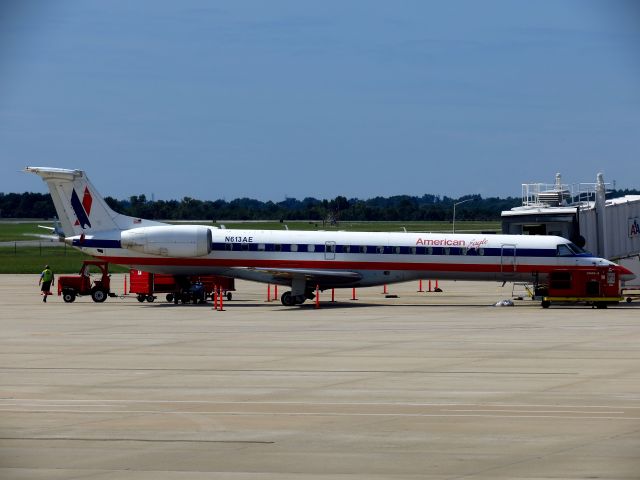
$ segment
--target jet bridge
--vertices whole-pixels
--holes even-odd
[[[503,234],[557,235],[568,239],[598,256],[612,260],[637,274],[635,279],[624,284],[622,290],[640,290],[640,195],[628,195],[620,198],[606,199],[608,185],[604,181],[602,174],[598,174],[596,183],[562,184],[561,174],[557,173],[555,184],[532,183],[522,184],[522,205],[501,213]]]

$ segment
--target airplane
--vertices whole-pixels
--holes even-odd
[[[56,218],[53,227],[42,225],[37,225],[37,227],[50,232],[47,234],[38,234],[28,233],[24,235],[26,235],[48,240],[53,241],[64,241],[64,233],[61,229],[60,223]]]
[[[564,238],[555,236],[394,232],[367,232],[228,229],[202,225],[176,225],[127,216],[114,212],[90,182],[84,171],[49,167],[26,167],[25,171],[39,175],[48,185],[67,244],[108,262],[154,273],[181,275],[199,275],[212,274],[266,283],[290,286],[291,290],[282,294],[281,303],[286,306],[299,305],[313,298],[315,289],[366,287],[420,279],[483,280],[505,282],[544,282],[552,270],[560,268],[582,270],[605,266],[617,271],[621,280],[629,280],[635,277],[631,271],[608,260],[596,257]]]

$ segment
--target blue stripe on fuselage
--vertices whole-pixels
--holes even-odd
[[[509,253],[501,248],[483,248],[481,253],[477,249],[467,248],[464,254],[464,248],[456,247],[426,247],[359,245],[349,245],[350,249],[346,252],[345,245],[335,245],[335,254],[343,254],[410,255],[420,256],[431,255],[474,256],[489,256],[498,257],[512,253],[514,249],[509,249]],[[226,243],[216,242],[212,244],[212,251],[228,251],[239,252],[246,251],[257,252],[262,251],[266,252],[299,253],[325,253],[325,244],[309,244],[251,243]],[[555,248],[542,249],[516,248],[516,257],[556,257],[557,253]],[[291,246],[296,244],[297,250],[292,251]],[[308,251],[308,246],[312,246],[312,251]],[[399,248],[399,253],[395,250]],[[379,247],[383,248],[379,251]]]
[[[112,240],[90,239],[85,239],[84,241],[80,241],[80,239],[74,239],[71,245],[75,247],[92,248],[121,248],[121,244],[119,240]]]

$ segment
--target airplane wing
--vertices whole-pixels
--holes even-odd
[[[306,281],[312,284],[316,283],[323,284],[347,284],[359,281],[362,277],[361,273],[350,271],[342,271],[318,269],[282,268],[269,268],[247,267],[241,269],[250,272],[254,272],[266,276],[270,276],[275,280],[291,280],[296,277],[304,277]],[[234,270],[239,270],[239,268],[234,268]]]
[[[34,233],[24,233],[23,235],[31,237],[39,238],[53,242],[58,241],[62,241],[62,239],[57,235],[38,234]]]
[[[55,227],[51,227],[42,225],[38,225],[38,227],[51,232],[48,234],[28,233],[24,233],[25,236],[34,237],[43,239],[51,241],[57,241],[61,242],[64,241],[64,236],[61,231],[60,231]]]

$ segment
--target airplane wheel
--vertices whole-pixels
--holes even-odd
[[[64,302],[69,303],[71,303],[75,301],[76,297],[76,295],[74,291],[72,290],[67,291],[63,292],[63,295],[62,295]]]
[[[294,300],[292,296],[290,291],[289,291],[282,293],[281,299],[281,303],[285,306],[293,306],[294,304]]]
[[[151,303],[154,302],[155,298],[153,295],[148,295],[146,298],[147,302]]]
[[[231,301],[232,299],[232,293],[227,291],[226,296],[227,301]]]
[[[541,303],[542,308],[549,308],[550,304],[550,301],[546,300],[543,300]]]
[[[145,296],[141,294],[138,294],[136,297],[136,298],[140,303],[144,302],[145,298]]]
[[[306,299],[304,295],[299,295],[294,297],[294,303],[300,305],[304,303]]]
[[[166,301],[169,302],[173,302],[174,298],[174,295],[170,293],[166,295]]]
[[[105,301],[107,297],[107,292],[104,290],[100,288],[94,288],[91,293],[91,296],[94,302],[99,303],[101,303]]]

